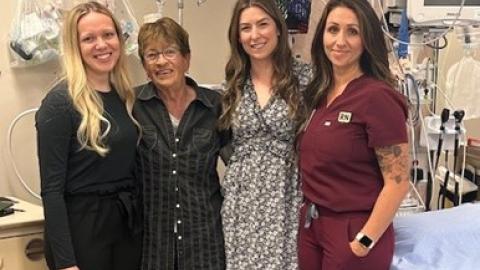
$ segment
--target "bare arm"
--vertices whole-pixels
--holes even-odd
[[[402,201],[409,189],[409,149],[407,143],[383,147],[375,148],[377,158],[384,180],[384,186],[377,199],[372,212],[368,220],[361,231],[377,242],[382,235],[391,223]],[[369,251],[354,240],[350,244],[353,252],[358,256],[366,256]]]

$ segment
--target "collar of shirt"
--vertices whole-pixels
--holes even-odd
[[[192,79],[190,77],[186,76],[186,83],[193,88],[196,93],[196,97],[194,101],[198,101],[200,102],[205,106],[209,108],[213,108],[214,104],[210,101],[206,95],[204,91],[206,90],[201,87],[199,87],[197,83]],[[151,82],[150,82],[144,86],[139,92],[137,98],[144,101],[152,99],[157,97],[156,93],[156,89],[155,85]]]

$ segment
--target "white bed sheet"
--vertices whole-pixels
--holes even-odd
[[[473,270],[480,269],[480,203],[474,204],[464,204],[454,208],[415,214],[407,216],[398,217],[394,219],[395,237],[395,251],[392,264],[390,270]]]

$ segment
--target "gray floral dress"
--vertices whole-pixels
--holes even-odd
[[[225,198],[222,209],[226,254],[227,270],[293,270],[298,269],[297,260],[298,209],[301,202],[297,167],[294,149],[295,129],[294,123],[288,118],[288,107],[285,101],[277,95],[272,96],[263,109],[259,106],[251,79],[247,77],[243,90],[242,96],[236,111],[233,123],[233,144],[234,152],[227,168],[223,184]],[[311,78],[311,69],[306,65],[295,62],[294,71],[299,80],[301,92]]]

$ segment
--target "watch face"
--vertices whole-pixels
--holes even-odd
[[[366,247],[369,248],[373,241],[368,237],[364,235],[364,236],[359,239],[359,242]]]

